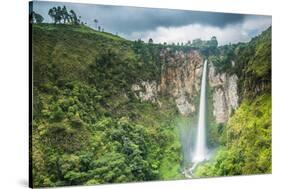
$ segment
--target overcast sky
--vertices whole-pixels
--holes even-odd
[[[152,38],[154,42],[166,42],[170,43],[185,42],[198,38],[205,40],[209,40],[212,36],[216,36],[220,45],[231,43],[250,41],[249,40],[253,37],[259,34],[271,25],[271,16],[250,15],[221,13],[178,10],[160,9],[113,6],[107,6],[88,4],[84,4],[59,2],[53,2],[35,1],[33,5],[33,10],[44,17],[44,22],[51,22],[51,19],[48,15],[48,10],[55,6],[61,6],[65,5],[68,10],[73,9],[77,14],[81,16],[81,20],[91,27],[95,27],[94,19],[98,19],[98,23],[106,32],[117,33],[124,38],[132,40],[141,39],[147,42],[149,38]]]

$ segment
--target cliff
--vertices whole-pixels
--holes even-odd
[[[150,81],[142,81],[141,83],[132,85],[132,89],[135,93],[135,95],[143,101],[148,101],[161,103],[157,97],[162,95],[166,95],[173,99],[178,109],[179,113],[185,116],[188,116],[197,111],[198,103],[204,58],[204,56],[197,50],[192,50],[185,52],[181,50],[177,50],[173,52],[169,47],[160,52],[161,62],[163,62],[161,69],[161,76],[158,80]],[[212,62],[209,61],[208,66],[208,83],[211,88],[212,96],[213,115],[217,123],[225,123],[228,119],[233,111],[238,107],[238,100],[239,100],[237,84],[238,78],[236,74],[222,73],[217,72],[215,67]]]

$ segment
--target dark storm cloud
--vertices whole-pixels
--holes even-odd
[[[54,6],[61,6],[65,5],[68,9],[68,10],[73,9],[78,15],[82,16],[82,20],[94,28],[94,19],[98,19],[100,25],[105,28],[105,30],[112,32],[117,32],[127,34],[131,34],[129,33],[156,29],[158,27],[176,27],[185,25],[196,24],[201,24],[213,26],[218,27],[224,27],[229,24],[242,22],[246,15],[236,14],[229,14],[205,12],[194,11],[178,10],[164,9],[142,8],[119,6],[107,6],[87,4],[82,4],[59,2],[34,2],[34,10],[43,15],[47,22],[51,22],[51,20],[47,14],[49,9]]]

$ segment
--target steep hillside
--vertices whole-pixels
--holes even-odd
[[[219,47],[211,43],[207,46],[189,46],[145,43],[141,41],[130,41],[109,33],[99,32],[83,25],[51,24],[32,24],[33,105],[32,148],[32,159],[34,186],[54,186],[111,183],[183,178],[182,169],[188,161],[190,154],[186,149],[191,143],[196,125],[203,63],[204,59],[209,59],[208,84],[208,145],[211,149],[217,147],[219,151],[212,161],[197,168],[198,175],[226,175],[248,173],[270,172],[270,164],[264,163],[270,160],[271,145],[270,141],[271,121],[271,28],[250,42]],[[238,161],[239,171],[225,170],[221,163],[237,156],[241,151],[246,152]],[[252,160],[259,164],[259,168],[248,170],[253,167]],[[260,146],[262,151],[256,152]],[[234,147],[239,143],[240,148]],[[259,153],[252,156],[253,152]]]

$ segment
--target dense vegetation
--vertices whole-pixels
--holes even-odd
[[[161,101],[161,106],[150,102],[141,102],[131,90],[132,84],[142,81],[159,80],[162,62],[159,56],[161,49],[169,47],[172,51],[198,49],[204,56],[209,57],[220,71],[236,73],[239,77],[239,91],[242,97],[240,107],[233,115],[226,126],[213,124],[212,128],[220,128],[219,132],[211,133],[209,142],[211,146],[221,145],[213,160],[197,168],[197,175],[201,176],[230,175],[260,173],[267,173],[271,171],[271,59],[271,29],[249,43],[218,47],[215,37],[208,41],[195,40],[190,44],[180,45],[154,44],[152,38],[147,44],[140,40],[132,42],[110,33],[94,30],[82,24],[44,24],[34,21],[32,27],[33,36],[32,40],[33,60],[33,111],[32,134],[32,173],[34,186],[56,186],[140,181],[183,178],[180,172],[180,168],[183,158],[178,130],[182,124],[186,124],[186,119],[180,116],[173,102],[165,95],[159,97]],[[234,60],[236,64],[235,69],[231,69],[230,60]]]
[[[223,146],[216,153],[212,160],[198,167],[196,172],[197,176],[212,176],[233,175],[258,174],[271,173],[271,97],[265,94],[258,97],[253,101],[248,100],[244,100],[239,108],[231,118],[225,128],[222,137]]]
[[[97,32],[85,26],[41,24],[35,24],[33,28],[33,66],[34,76],[33,101],[32,154],[34,186],[53,186],[123,182],[173,178],[180,178],[179,169],[181,159],[179,137],[175,129],[176,120],[171,120],[170,117],[176,117],[176,108],[172,106],[168,99],[163,99],[163,107],[160,111],[157,105],[139,101],[132,93],[130,88],[133,82],[150,79],[158,70],[152,59],[154,51],[142,42],[129,42],[119,37],[103,32]]]

